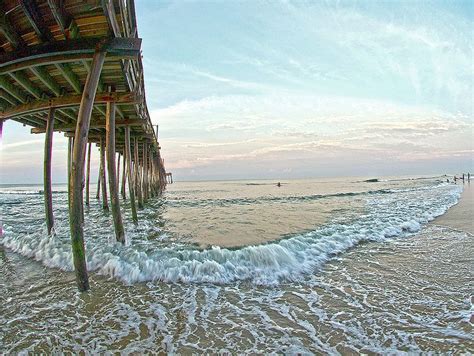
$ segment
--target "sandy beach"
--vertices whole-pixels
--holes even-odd
[[[474,236],[474,189],[470,183],[464,183],[464,190],[458,204],[449,209],[445,214],[439,217],[432,222],[434,224],[448,227],[466,232]]]

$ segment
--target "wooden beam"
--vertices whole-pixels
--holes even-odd
[[[27,96],[14,85],[4,76],[0,75],[0,87],[4,89],[8,94],[12,96],[17,100],[23,103],[27,101]],[[0,114],[0,118],[6,118],[6,117]]]
[[[21,37],[17,33],[14,29],[11,23],[7,17],[7,15],[3,7],[0,3],[0,31],[3,35],[10,43],[13,48],[25,47],[25,43]]]
[[[52,235],[51,234],[54,224],[52,201],[51,170],[52,146],[53,138],[54,116],[55,108],[51,108],[49,111],[45,138],[44,155],[44,198],[46,219],[46,223],[48,235]]]
[[[137,38],[93,38],[89,37],[63,41],[54,41],[54,43],[46,43],[38,45],[26,47],[13,52],[8,52],[4,54],[0,55],[0,74],[41,65],[46,65],[58,63],[75,62],[85,59],[91,59],[96,49],[99,48],[103,51],[107,52],[107,58],[119,59],[122,58],[135,59],[140,53],[141,39]]]
[[[18,100],[3,89],[2,88],[0,84],[0,98],[1,98],[7,102],[12,106],[14,106],[18,104]],[[0,79],[1,81],[1,76]],[[6,110],[5,108],[4,110]]]
[[[36,112],[48,110],[49,107],[62,108],[77,106],[81,103],[81,95],[69,95],[60,97],[43,100],[38,100],[27,103],[23,105],[18,105],[2,112],[0,112],[0,118],[12,118],[26,114]],[[135,104],[141,100],[133,93],[100,93],[95,96],[94,104],[104,104],[111,100],[119,103]],[[8,93],[8,89],[16,89],[11,83],[7,90],[3,85],[4,81],[9,85],[8,81],[2,80],[3,77],[0,76],[0,87],[3,87]],[[18,100],[19,99],[26,101],[26,96],[20,93]],[[18,94],[18,90],[10,92],[14,97],[13,93]]]
[[[146,124],[146,121],[139,119],[133,120],[120,120],[116,121],[115,127],[136,126],[141,126]],[[75,122],[70,124],[58,125],[54,128],[55,131],[64,132],[71,131],[75,131],[76,127]],[[90,129],[106,129],[106,123],[102,120],[100,121],[91,121],[90,125]],[[37,128],[32,128],[31,131],[32,134],[40,134],[45,133],[45,129]]]
[[[139,141],[147,139],[151,139],[151,136],[145,134],[141,132],[139,132],[131,134],[131,137],[138,139]],[[91,142],[96,142],[96,143],[100,142],[100,137],[103,136],[101,133],[89,133],[88,138]],[[63,137],[74,137],[76,133],[72,132],[65,132]],[[125,137],[122,135],[116,135],[116,140],[125,141]],[[118,147],[122,147],[122,144],[118,143],[115,145]],[[128,124],[125,128],[129,127]]]
[[[107,163],[109,186],[112,213],[116,238],[117,242],[125,243],[125,236],[122,218],[120,208],[119,194],[115,161],[115,103],[108,101],[106,109],[106,136],[107,158]]]
[[[109,0],[102,0],[102,7],[106,18],[108,23],[110,32],[116,37],[122,37],[120,27],[117,20],[115,11],[114,6],[114,2]]]
[[[34,85],[29,79],[27,75],[22,71],[16,71],[18,72],[9,73],[12,78],[18,83],[28,92],[33,96],[38,99],[40,99],[41,98],[43,94],[40,89],[34,86]]]
[[[78,115],[74,144],[72,166],[69,182],[70,191],[69,192],[70,201],[69,206],[69,215],[73,256],[74,265],[76,273],[77,284],[80,291],[85,291],[89,289],[89,285],[86,261],[85,256],[83,221],[82,189],[82,182],[84,175],[84,154],[92,109],[99,79],[100,73],[102,69],[106,53],[102,51],[97,51],[94,55],[91,72],[87,78]]]
[[[45,86],[56,96],[60,96],[61,94],[61,88],[45,68],[40,66],[36,66],[38,67],[31,67],[30,69],[33,73],[34,75],[38,77]]]
[[[77,94],[81,94],[82,90],[80,81],[78,77],[72,70],[69,64],[65,63],[66,64],[62,64],[56,63],[55,65],[62,75],[71,86]]]
[[[88,61],[86,60],[81,60],[81,62],[88,73],[90,73],[90,65]],[[99,92],[103,92],[105,87],[101,78],[99,79],[98,90]],[[118,110],[118,107],[117,108]]]
[[[66,31],[69,27],[72,20],[72,19],[66,12],[63,5],[64,5],[64,1],[60,0],[59,2],[55,0],[47,0],[50,9],[52,14],[62,33],[67,37],[67,33]]]
[[[28,20],[40,39],[44,42],[50,42],[54,41],[54,37],[48,27],[45,23],[37,5],[35,0],[19,0],[20,5]]]

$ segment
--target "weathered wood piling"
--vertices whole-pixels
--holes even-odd
[[[107,189],[106,182],[105,161],[105,145],[103,137],[100,137],[100,171],[99,169],[100,178],[102,189],[102,208],[107,211],[109,210],[108,203]]]
[[[107,158],[108,173],[110,193],[111,200],[112,214],[114,222],[114,227],[116,238],[118,242],[125,243],[125,237],[124,230],[120,208],[119,195],[116,172],[115,157],[116,150],[115,149],[115,111],[116,107],[114,102],[108,102],[106,108],[106,136]]]
[[[86,191],[86,199],[85,201],[87,206],[89,206],[90,185],[90,169],[91,153],[92,145],[89,141],[88,148],[87,156],[86,177],[86,183],[85,187]]]
[[[45,143],[44,154],[44,195],[45,207],[46,223],[48,234],[49,236],[51,234],[54,224],[53,212],[52,197],[51,165],[52,155],[52,150],[54,123],[54,115],[55,111],[54,108],[50,108],[47,120],[46,127]]]

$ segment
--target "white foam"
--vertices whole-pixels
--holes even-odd
[[[131,243],[125,246],[109,241],[101,235],[87,239],[86,245],[88,269],[93,271],[119,279],[128,284],[146,281],[154,281],[196,283],[210,282],[220,284],[229,283],[240,280],[246,280],[256,284],[271,285],[286,281],[300,280],[305,274],[314,272],[333,256],[346,250],[362,241],[382,241],[392,237],[412,234],[420,230],[422,226],[435,217],[442,214],[459,199],[462,188],[444,184],[428,189],[415,189],[389,194],[371,195],[367,200],[367,212],[354,221],[329,224],[317,230],[277,242],[233,250],[217,247],[204,250],[200,250],[181,245],[171,245],[167,247],[149,242]],[[0,242],[9,249],[42,262],[45,266],[58,268],[69,271],[73,270],[72,257],[67,226],[59,227],[55,237],[46,236],[44,229],[35,233],[25,234],[16,233],[14,227],[8,226]]]

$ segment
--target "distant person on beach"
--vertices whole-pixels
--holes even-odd
[[[469,183],[470,181],[470,175],[469,171],[467,175],[468,181]]]
[[[281,187],[281,183],[279,181],[277,184],[277,187]]]
[[[454,183],[458,182],[457,181],[457,177],[455,175],[454,177]]]

